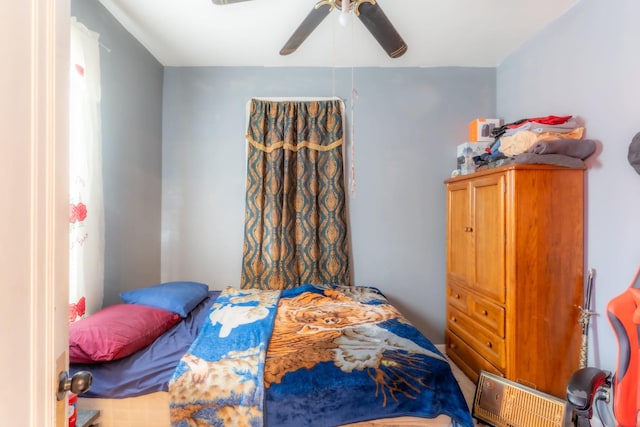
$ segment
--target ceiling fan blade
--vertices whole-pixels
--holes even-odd
[[[394,27],[378,4],[377,0],[358,0],[354,8],[354,12],[359,18],[365,26],[391,58],[396,58],[404,54],[407,50],[407,45]]]
[[[249,1],[247,0],[212,0],[212,2],[216,5],[223,5],[241,2],[245,1]]]
[[[334,0],[320,0],[314,7],[304,20],[295,31],[280,51],[280,55],[287,55],[293,53],[313,31],[329,14],[333,10],[335,6]]]

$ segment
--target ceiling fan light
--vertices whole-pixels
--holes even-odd
[[[339,17],[339,22],[343,27],[347,26],[349,22],[349,18],[350,2],[349,0],[342,0],[342,4],[341,11]]]
[[[348,12],[341,12],[338,19],[341,26],[345,27],[348,25],[349,21],[349,19]]]

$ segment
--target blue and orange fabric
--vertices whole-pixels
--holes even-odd
[[[244,241],[241,286],[245,288],[274,289],[288,289],[304,283],[332,283],[342,285],[350,285],[349,256],[343,150],[343,124],[341,103],[339,99],[311,101],[277,101],[253,99],[251,103],[250,118],[246,137],[248,142]]]
[[[206,426],[227,426],[330,427],[375,419],[406,416],[429,418],[445,415],[450,416],[452,427],[472,427],[471,414],[447,360],[431,342],[406,320],[378,289],[370,287],[305,284],[296,288],[283,290],[225,289],[213,305],[198,336],[180,361],[169,384],[171,422],[173,427]]]

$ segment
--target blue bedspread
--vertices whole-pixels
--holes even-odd
[[[70,364],[70,375],[80,371],[88,371],[92,373],[93,380],[90,390],[82,394],[81,398],[122,398],[133,397],[161,391],[167,391],[168,385],[177,364],[191,344],[198,335],[203,322],[220,291],[209,291],[208,296],[189,313],[189,315],[147,347],[127,357],[109,362],[92,364]]]
[[[473,425],[467,405],[445,357],[387,301],[377,289],[368,287],[340,287],[328,285],[305,285],[298,288],[282,291],[267,291],[227,289],[218,297],[198,337],[181,360],[169,384],[170,404],[172,426],[227,426],[328,427],[380,418],[411,416],[432,418],[444,413],[452,418],[454,427],[469,427]]]

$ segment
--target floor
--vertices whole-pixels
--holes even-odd
[[[452,369],[453,373],[459,384],[462,392],[464,396],[470,410],[471,410],[475,394],[476,388],[475,384],[463,373],[458,366],[449,359]],[[444,344],[436,345],[436,346],[442,353],[446,355],[445,350]],[[478,421],[474,419],[474,424],[478,426]]]

